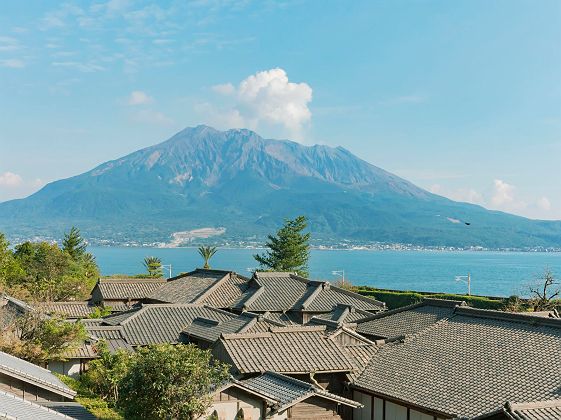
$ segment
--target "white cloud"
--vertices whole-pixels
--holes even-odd
[[[0,67],[13,68],[13,69],[20,68],[24,68],[25,64],[22,60],[18,59],[2,59],[4,60],[0,60]]]
[[[229,95],[233,94],[236,90],[233,84],[229,83],[225,83],[227,84],[221,84],[213,86],[211,89],[217,93],[224,95]]]
[[[494,179],[494,193],[491,199],[491,203],[496,207],[508,207],[514,203],[514,193],[515,187],[499,179]]]
[[[153,98],[152,98],[146,93],[142,91],[133,91],[130,95],[128,100],[128,104],[132,106],[143,105],[149,104],[149,103],[153,102]]]
[[[551,204],[550,200],[547,197],[543,196],[536,203],[539,209],[546,211],[550,211],[552,207]]]
[[[19,175],[9,171],[1,174],[0,175],[0,186],[4,187],[13,188],[21,186],[23,183],[23,178]]]
[[[5,52],[15,51],[21,49],[21,47],[18,40],[17,39],[12,37],[0,36],[0,51]]]
[[[298,137],[302,130],[311,120],[312,115],[308,106],[312,99],[312,89],[308,84],[290,82],[286,71],[280,68],[258,72],[241,81],[237,87],[230,83],[213,86],[213,91],[223,96],[232,102],[224,109],[215,110],[212,106],[206,108],[221,116],[223,120],[236,120],[242,125],[235,128],[245,127],[254,129],[263,128],[263,126],[281,126],[291,134]]]
[[[135,113],[132,115],[134,121],[144,123],[159,125],[169,125],[173,123],[172,119],[161,112],[152,110],[146,110],[142,110]]]
[[[55,67],[67,68],[77,70],[84,73],[91,73],[105,70],[106,69],[102,66],[93,62],[86,62],[86,63],[71,61],[66,61],[64,62],[54,62],[50,64]]]

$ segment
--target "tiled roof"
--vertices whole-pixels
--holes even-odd
[[[367,311],[380,311],[385,309],[385,304],[381,302],[344,289],[333,286],[328,282],[309,282],[308,286],[316,289],[315,294],[308,299],[302,302],[302,309],[311,312],[324,312],[333,310],[339,304],[343,304]]]
[[[225,321],[233,318],[232,314],[209,306],[189,304],[147,304],[126,312],[108,316],[103,319],[103,323],[107,325],[121,325],[124,338],[131,346],[165,343],[177,343],[182,341],[181,332],[197,318],[205,318],[218,321]]]
[[[457,307],[451,318],[444,318],[418,334],[408,337],[402,342],[395,342],[383,346],[371,359],[367,367],[354,383],[356,387],[440,414],[451,416],[476,416],[490,411],[507,400],[514,400],[520,403],[561,398],[561,320],[501,312],[480,310],[467,307]]]
[[[249,279],[246,278],[235,273],[230,273],[230,274],[217,283],[214,287],[202,295],[197,299],[197,303],[210,305],[219,308],[227,308],[231,307],[233,303],[240,299],[243,294],[249,286]]]
[[[551,400],[523,403],[516,403],[508,402],[499,408],[483,415],[471,418],[471,420],[481,420],[491,418],[497,418],[497,415],[502,414],[502,418],[506,420],[557,420],[561,419],[561,399],[557,399],[555,400]]]
[[[198,317],[193,320],[191,324],[184,328],[183,332],[187,337],[191,337],[199,339],[212,343],[219,339],[222,334],[234,333],[238,332],[248,326],[248,324],[253,324],[257,322],[257,318],[252,316],[244,315],[237,315],[231,314],[229,319],[221,320]]]
[[[297,303],[307,291],[307,286],[305,281],[298,280],[296,275],[289,273],[263,272],[256,272],[251,282],[251,286],[239,302],[235,306],[239,308],[243,308],[247,310],[262,312],[269,311],[281,311],[293,309]]]
[[[57,411],[27,400],[25,400],[14,395],[0,391],[0,417],[5,418],[21,420],[55,420],[72,419],[72,417],[67,416]]]
[[[444,318],[450,317],[454,312],[456,305],[465,305],[465,303],[451,300],[425,299],[422,302],[393,310],[380,313],[357,321],[357,332],[366,335],[377,338],[393,338],[405,335],[414,334],[419,332]]]
[[[46,401],[37,403],[42,406],[58,412],[71,418],[77,420],[96,420],[97,418],[83,406],[75,402],[62,402]],[[32,420],[40,420],[35,418]]]
[[[265,372],[263,375],[239,382],[243,387],[263,396],[270,400],[276,401],[275,412],[283,411],[288,408],[301,401],[314,396],[331,400],[346,405],[353,407],[361,407],[361,404],[349,399],[338,396],[306,382],[302,381],[274,372]]]
[[[241,308],[252,311],[263,312],[267,311],[278,312],[293,310],[302,310],[310,312],[330,312],[339,304],[347,304],[363,310],[374,311],[384,310],[384,304],[374,300],[346,290],[332,286],[327,282],[312,281],[298,276],[294,273],[284,272],[256,272],[248,288],[232,307]]]
[[[69,388],[52,373],[48,370],[3,352],[0,352],[0,372],[11,377],[17,378],[25,382],[33,384],[39,387],[71,399],[76,395],[76,392]]]
[[[133,350],[132,346],[126,342],[124,338],[123,331],[121,326],[86,326],[86,329],[89,335],[95,339],[99,340],[103,340],[106,342],[108,349],[111,353],[115,353],[118,350],[134,351]]]
[[[258,333],[228,334],[222,336],[215,346],[215,355],[220,358],[230,359],[223,361],[231,362],[236,371],[243,374],[256,373],[261,373],[269,370],[281,373],[342,372],[352,371],[356,368],[347,354],[336,342],[326,337],[324,327],[291,326],[285,327],[270,328],[268,332]]]
[[[162,287],[152,293],[148,297],[149,300],[167,303],[193,303],[206,292],[227,276],[231,276],[229,271],[198,269],[197,270],[169,279]]]
[[[47,302],[39,304],[39,308],[49,314],[61,314],[65,316],[70,319],[74,319],[85,318],[89,317],[94,311],[96,307],[92,305],[87,301],[71,301],[69,302]]]
[[[103,300],[128,300],[126,299],[137,300],[142,299],[147,297],[164,284],[167,280],[163,279],[124,278],[108,278],[104,279],[100,279],[96,286],[100,290]]]

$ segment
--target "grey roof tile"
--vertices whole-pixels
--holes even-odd
[[[170,279],[161,287],[156,290],[148,296],[149,300],[168,303],[193,303],[206,292],[226,277],[230,276],[230,272],[218,270],[212,270],[199,269]]]
[[[72,417],[67,416],[55,410],[45,407],[33,402],[22,399],[14,395],[0,391],[0,417],[5,418],[21,420],[55,420],[72,419]]]
[[[314,385],[274,372],[265,372],[263,375],[239,382],[244,386],[254,392],[265,396],[269,399],[277,402],[277,406],[275,411],[282,411],[298,402],[313,396],[317,396],[321,398],[325,398],[353,407],[361,407],[359,403],[328,392]]]
[[[99,289],[103,300],[140,300],[149,296],[166,282],[166,279],[123,278],[106,278],[99,280],[95,287]]]
[[[47,302],[38,304],[38,309],[42,310],[48,314],[60,314],[70,319],[74,319],[85,318],[89,317],[94,311],[96,307],[92,305],[87,301],[71,301],[67,302]]]
[[[561,397],[561,320],[542,318],[504,312],[479,310],[467,307],[457,307],[453,316],[441,320],[419,333],[406,338],[403,342],[396,342],[383,346],[371,359],[367,367],[354,383],[356,387],[435,412],[455,416],[475,416],[488,412],[509,399],[521,403],[542,400],[557,399]]]
[[[248,288],[234,304],[234,308],[241,308],[252,311],[263,312],[267,311],[276,312],[295,310],[302,310],[310,312],[330,312],[339,304],[347,304],[363,310],[374,311],[384,310],[384,304],[374,300],[349,291],[332,286],[327,282],[312,281],[288,272],[256,272]]]
[[[268,332],[258,333],[226,334],[215,345],[215,355],[219,358],[226,356],[227,361],[232,362],[234,369],[243,374],[260,373],[270,370],[281,373],[342,372],[354,371],[355,367],[347,353],[334,341],[329,339],[325,334],[325,327],[290,326],[292,327],[284,327],[270,328]]]
[[[110,325],[121,325],[124,338],[131,346],[165,343],[177,343],[183,341],[182,331],[197,318],[205,318],[220,321],[230,320],[234,315],[222,310],[203,305],[187,304],[146,304],[129,312],[105,317],[103,323]]]
[[[89,411],[83,406],[78,403],[74,402],[39,402],[38,404],[49,409],[65,415],[71,418],[78,420],[96,420],[97,418]]]
[[[452,316],[457,305],[465,305],[465,303],[457,301],[433,299],[425,299],[422,302],[393,310],[384,312],[356,321],[357,325],[357,332],[371,337],[380,338],[392,338],[417,333],[430,326],[442,319]]]
[[[73,398],[77,393],[67,386],[51,372],[47,369],[38,366],[6,353],[0,351],[0,372],[12,377],[16,377],[26,382],[31,383],[39,387],[69,398]]]

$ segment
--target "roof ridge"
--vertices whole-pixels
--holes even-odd
[[[561,318],[552,318],[538,317],[521,313],[509,312],[474,308],[467,306],[459,306],[455,308],[453,316],[468,316],[481,318],[501,320],[511,322],[523,323],[534,326],[543,326],[557,328],[561,328]]]
[[[323,326],[317,326],[297,325],[292,326],[270,327],[269,331],[273,333],[280,333],[301,332],[308,332],[325,331],[327,327]]]
[[[242,303],[242,308],[247,308],[250,304],[254,303],[257,298],[262,294],[264,293],[265,287],[264,285],[257,283],[259,284],[259,288],[245,300],[246,301]]]
[[[316,286],[315,290],[311,293],[301,305],[301,309],[306,309],[321,292],[323,290],[323,286],[321,283]],[[310,285],[310,283],[308,283],[308,288]]]
[[[140,282],[151,283],[149,282],[158,283],[164,283],[169,281],[163,278],[134,278],[119,277],[115,278],[98,278],[98,284],[105,283],[133,283]]]
[[[377,313],[361,319],[354,321],[358,324],[367,322],[371,320],[380,319],[388,316],[397,314],[408,310],[415,309],[419,307],[423,306],[422,301],[416,303],[393,309]]]
[[[556,398],[558,399],[544,400],[518,403],[514,402],[508,402],[504,405],[513,410],[520,410],[542,408],[561,407],[561,398]]]
[[[205,290],[204,290],[192,301],[194,302],[205,299],[217,289],[224,283],[232,279],[233,272],[230,272],[225,274],[222,278],[217,281],[210,287]]]
[[[348,296],[351,296],[363,301],[371,303],[374,302],[381,306],[385,308],[386,306],[385,302],[379,301],[360,294],[356,292],[354,292],[335,286],[331,285],[330,288]]]

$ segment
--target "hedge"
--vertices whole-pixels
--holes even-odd
[[[432,298],[464,301],[469,305],[476,308],[485,309],[491,309],[498,310],[503,309],[506,299],[500,298],[492,298],[480,296],[474,296],[439,293],[426,293],[411,291],[403,291],[383,290],[366,287],[358,287],[357,292],[362,295],[371,297],[375,299],[386,303],[388,309],[394,309],[419,302],[425,298]]]

